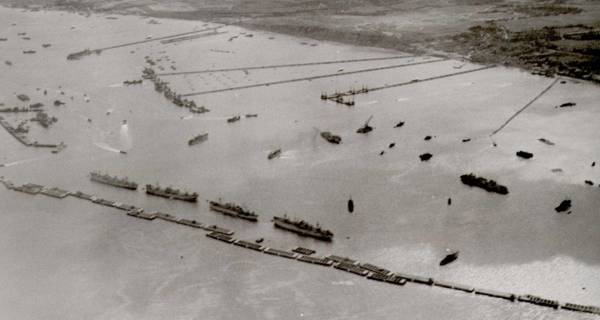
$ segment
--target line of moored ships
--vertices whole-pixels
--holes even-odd
[[[276,227],[305,236],[311,237],[326,241],[331,241],[333,237],[333,233],[329,230],[321,228],[317,222],[316,226],[303,220],[297,219],[291,219],[284,215],[283,217],[273,216],[273,222]],[[211,210],[230,216],[254,222],[258,221],[258,215],[255,213],[233,203],[223,203],[215,201],[210,201],[209,204]],[[191,202],[196,202],[198,197],[196,192],[192,193],[169,187],[164,188],[157,185],[146,184],[145,192],[148,194],[167,198],[181,200]],[[98,172],[90,172],[91,180],[102,183],[132,190],[136,190],[139,185],[135,182],[131,181],[126,178],[121,178]]]

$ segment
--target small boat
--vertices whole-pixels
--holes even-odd
[[[369,125],[369,123],[373,117],[372,114],[367,120],[362,127],[359,128],[356,132],[361,134],[365,134],[371,132],[374,128]]]
[[[241,117],[238,115],[239,116],[235,116],[227,119],[228,124],[229,123],[232,123],[240,120]]]
[[[348,206],[348,210],[351,214],[354,210],[354,203],[352,199],[350,198],[348,201],[347,208]]]
[[[280,147],[279,149],[273,151],[268,154],[268,159],[271,160],[275,158],[280,156],[282,151],[281,151]]]
[[[337,144],[341,143],[342,138],[338,135],[332,134],[332,133],[328,131],[323,131],[325,132],[321,132],[321,137],[325,139],[327,141],[333,144]]]
[[[447,255],[440,261],[439,265],[442,266],[446,265],[454,261],[458,258],[459,251],[455,251]]]

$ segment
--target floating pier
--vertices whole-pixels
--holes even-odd
[[[298,246],[299,247],[297,247],[291,250],[296,253],[298,253],[304,255],[311,255],[315,253],[316,253],[316,251],[311,249]]]
[[[311,257],[311,256],[302,255],[296,259],[299,261],[306,262],[308,263],[320,265],[325,266],[331,266],[334,262],[326,258]]]
[[[39,193],[43,188],[43,186],[35,184],[29,183],[21,186],[13,187],[13,190],[26,193],[28,194],[35,195]]]
[[[298,256],[295,253],[277,249],[271,248],[266,248],[263,252],[267,254],[275,255],[281,257],[290,259],[294,259]]]
[[[364,269],[371,271],[373,273],[375,273],[383,275],[388,275],[392,272],[391,271],[381,267],[368,263],[363,263],[359,265]]]
[[[235,240],[235,239],[228,235],[222,234],[224,233],[215,232],[211,232],[206,234],[207,237],[225,242],[230,244],[234,242]]]
[[[241,240],[237,240],[232,237],[233,231],[222,228],[215,225],[208,226],[194,220],[179,218],[169,214],[159,212],[145,213],[144,209],[111,201],[87,194],[80,191],[70,192],[55,187],[51,188],[31,183],[16,187],[11,181],[0,177],[0,182],[10,189],[34,195],[40,194],[52,197],[63,198],[69,195],[102,205],[114,207],[118,209],[127,210],[127,216],[148,220],[162,219],[162,220],[209,231],[206,235],[207,237],[244,248],[275,256],[327,267],[333,266],[336,270],[340,270],[373,280],[398,285],[404,285],[409,281],[413,283],[461,291],[470,294],[475,293],[474,296],[483,296],[501,299],[517,303],[526,303],[549,308],[600,315],[600,307],[570,303],[562,304],[555,300],[547,299],[529,294],[523,295],[473,287],[454,283],[436,280],[430,277],[425,277],[397,272],[393,272],[385,268],[369,263],[362,263],[350,258],[331,254],[326,257],[319,257],[309,256],[316,251],[300,247],[293,249],[296,253],[262,246],[252,242]]]
[[[356,274],[360,276],[367,276],[368,272],[368,270],[366,270],[355,264],[340,262],[342,263],[338,263],[334,264],[334,268],[342,270],[348,272]]]
[[[250,242],[242,240],[238,240],[232,243],[235,245],[261,252],[264,250],[264,247],[255,243]]]
[[[69,192],[55,187],[51,188],[44,188],[39,192],[42,194],[53,197],[58,198],[64,198],[69,195]]]
[[[474,291],[476,295],[483,295],[491,297],[505,299],[510,301],[514,301],[517,299],[517,295],[511,293],[507,293],[493,290],[485,289],[475,289]]]

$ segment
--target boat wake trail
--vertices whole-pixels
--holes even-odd
[[[37,161],[42,160],[49,158],[49,156],[46,156],[42,157],[32,158],[28,159],[20,160],[4,164],[3,163],[3,167],[10,167],[12,166],[24,164]]]
[[[120,153],[120,150],[117,149],[109,146],[107,143],[101,142],[96,142],[93,144],[100,148],[107,151],[118,153]]]
[[[120,130],[120,141],[123,148],[123,150],[129,150],[132,148],[133,144],[132,138],[129,132],[128,124],[122,124]]]

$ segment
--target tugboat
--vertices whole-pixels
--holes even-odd
[[[280,147],[279,149],[273,151],[268,154],[268,159],[271,160],[275,158],[280,156],[282,151],[281,151]]]
[[[254,222],[256,223],[258,215],[253,212],[247,210],[235,204],[231,203],[226,203],[224,204],[219,202],[213,201],[209,201],[210,209],[214,211],[222,213],[226,215],[243,219]]]
[[[356,132],[360,134],[365,134],[371,132],[374,128],[369,125],[369,123],[373,117],[372,115],[371,115],[364,124],[361,128],[359,128]]]
[[[154,186],[146,183],[146,193],[152,195],[159,196],[171,199],[181,200],[191,202],[196,202],[198,195],[196,192],[191,193],[185,192],[181,192],[180,190],[171,188],[171,187],[162,188],[159,186]]]
[[[446,265],[454,261],[458,258],[459,251],[455,251],[447,255],[440,261],[439,265],[442,266]]]
[[[328,131],[323,131],[325,132],[321,132],[321,137],[325,139],[327,141],[333,144],[337,144],[341,143],[342,138],[338,135],[332,134],[332,133]]]
[[[201,134],[193,138],[188,141],[188,145],[190,146],[206,141],[208,138],[208,133],[204,133],[206,134]]]
[[[315,226],[303,220],[291,219],[284,215],[283,217],[274,216],[273,220],[275,227],[276,227],[296,233],[300,235],[312,237],[321,240],[328,241],[332,241],[333,235],[331,231],[326,229],[322,229],[318,224]]]
[[[114,177],[107,174],[103,174],[99,172],[91,172],[90,175],[91,180],[94,181],[110,185],[117,187],[133,190],[137,190],[138,185],[136,182],[130,181],[126,178],[119,178],[115,176]]]
[[[233,123],[239,121],[241,117],[238,115],[227,119],[228,124],[229,123]]]

